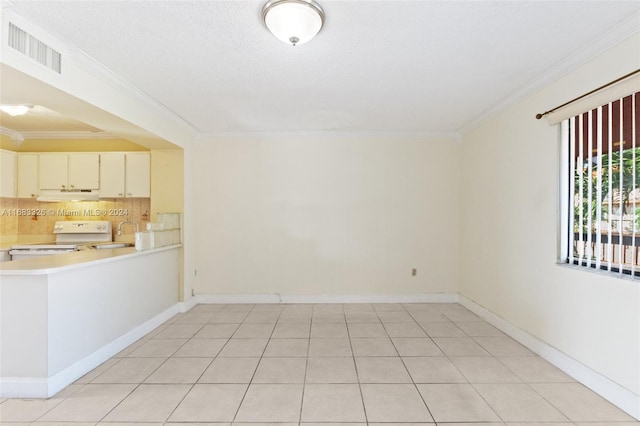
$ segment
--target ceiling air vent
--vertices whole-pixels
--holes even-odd
[[[26,32],[12,23],[9,23],[8,45],[45,66],[60,74],[61,72],[61,54],[30,34]]]

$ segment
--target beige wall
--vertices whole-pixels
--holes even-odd
[[[183,149],[174,149],[172,150],[151,150],[151,208],[152,210],[151,219],[155,221],[157,212],[184,212],[184,172]]]
[[[302,295],[375,294],[381,295],[456,292],[458,277],[458,224],[459,146],[455,140],[431,140],[408,136],[263,136],[218,140],[212,137],[202,141],[196,156],[196,193],[194,207],[198,226],[196,247],[198,270],[196,292],[210,294],[271,294]],[[417,276],[411,277],[411,268],[418,268]]]
[[[536,121],[534,115],[638,68],[640,64],[640,38],[636,36],[619,45],[557,82],[511,107],[465,135],[462,150],[462,197],[464,206],[461,211],[461,293],[496,314],[636,394],[640,393],[640,293],[638,283],[597,273],[581,271],[557,265],[558,131],[544,120]]]
[[[151,220],[156,221],[158,212],[176,212],[183,213],[183,224],[184,218],[185,188],[184,149],[171,149],[169,150],[151,150]],[[179,256],[180,262],[178,295],[180,302],[190,298],[192,285],[185,289],[185,283],[188,283],[184,275],[185,266],[184,257],[184,250],[181,250]]]

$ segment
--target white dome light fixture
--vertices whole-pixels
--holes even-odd
[[[264,6],[262,11],[263,19],[267,27],[277,38],[286,43],[294,46],[305,43],[317,35],[323,26],[325,18],[324,12],[320,5],[312,0],[271,0]]]

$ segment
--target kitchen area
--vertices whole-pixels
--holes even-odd
[[[2,250],[2,260],[7,260],[7,250],[12,244],[49,243],[54,241],[54,227],[58,221],[104,221],[110,223],[110,229],[117,230],[121,222],[132,222],[113,235],[101,235],[98,241],[119,241],[133,243],[135,230],[145,230],[150,220],[151,172],[151,154],[147,151],[113,152],[60,152],[12,151],[8,149],[0,149],[1,170],[0,207],[0,230]],[[17,146],[3,134],[1,148],[38,149],[37,145],[31,147],[28,140]],[[54,147],[70,143],[51,139],[48,145]],[[109,140],[102,140],[102,145],[109,145]],[[81,145],[77,142],[70,145]],[[93,145],[89,139],[89,147]]]
[[[48,398],[179,312],[183,283],[182,213],[183,152],[175,146],[148,147],[96,130],[77,132],[70,130],[32,131],[42,119],[23,117],[21,122],[2,112],[0,134],[0,332],[0,397]]]
[[[61,53],[63,66],[57,71],[43,66],[32,57],[3,43],[0,67],[0,105],[23,110],[21,114],[0,113],[0,255],[0,367],[0,398],[49,398],[193,303],[195,259],[183,242],[190,239],[193,209],[184,208],[190,203],[191,171],[185,168],[196,133],[189,124],[83,54],[54,43],[52,54]],[[3,29],[30,26],[2,8]],[[34,39],[31,34],[19,33],[19,40]]]
[[[110,223],[113,234],[109,237],[110,241],[134,244],[135,231],[144,231],[159,211],[182,211],[182,149],[151,149],[96,129],[84,130],[87,126],[57,114],[42,106],[33,106],[25,116],[14,117],[1,111],[0,144],[0,246],[3,261],[7,260],[11,244],[51,243],[55,240],[54,227],[58,221],[105,221]],[[33,128],[53,129],[34,133]],[[105,242],[103,236],[98,241]]]

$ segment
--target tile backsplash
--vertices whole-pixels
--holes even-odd
[[[117,237],[115,233],[118,223],[125,221],[133,221],[138,223],[141,230],[146,229],[146,224],[150,219],[150,198],[128,198],[113,200],[104,200],[92,202],[39,202],[34,199],[18,198],[0,198],[0,236],[3,241],[13,241],[19,237],[40,236],[52,236],[55,221],[72,220],[106,220],[112,222],[114,240],[133,241],[136,226],[127,225],[122,228],[122,236]]]

